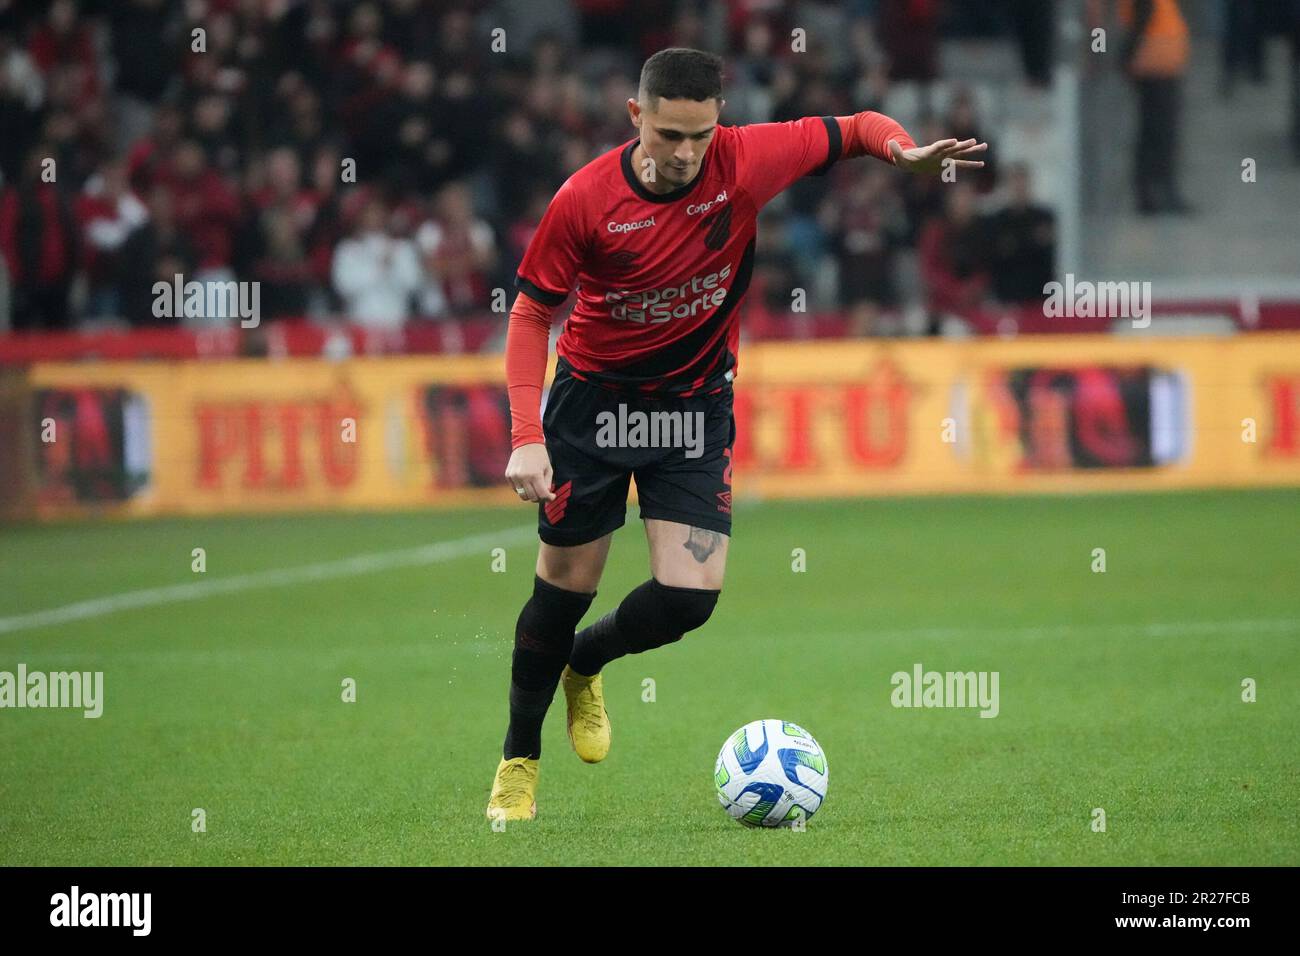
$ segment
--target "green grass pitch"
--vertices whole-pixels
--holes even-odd
[[[932,498],[739,505],[725,591],[710,623],[675,646],[613,663],[605,673],[614,749],[602,765],[582,765],[565,739],[562,692],[545,723],[538,820],[495,833],[482,815],[505,728],[509,657],[515,618],[530,589],[536,548],[530,509],[7,526],[0,530],[0,670],[103,670],[106,700],[99,720],[66,710],[0,709],[0,864],[571,864],[1210,865],[1300,864],[1300,493],[1270,491],[1034,498]],[[714,757],[731,731],[755,717],[785,717],[812,731],[829,755],[830,792],[805,832],[745,830],[724,815],[711,788]],[[246,575],[481,535],[468,554],[376,572],[293,581],[15,630],[16,616],[124,592]],[[974,710],[892,708],[890,675],[919,661],[926,669],[999,672],[1000,715],[982,720]],[[644,536],[632,506],[587,623],[648,576]],[[492,572],[491,542],[500,533],[507,570]],[[189,569],[194,547],[206,549],[206,574]],[[793,548],[806,549],[807,571],[791,572]],[[1242,702],[1242,679],[1257,681],[1257,702]],[[1106,549],[1106,573],[1093,573],[1093,548]],[[343,703],[341,683],[355,678],[357,702]],[[206,832],[192,832],[192,809],[206,811]],[[1106,811],[1106,832],[1093,832],[1093,808]],[[644,679],[655,681],[655,701],[642,701]]]

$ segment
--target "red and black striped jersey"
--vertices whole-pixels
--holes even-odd
[[[648,392],[687,394],[716,390],[735,376],[739,338],[737,306],[751,280],[757,215],[766,203],[803,175],[824,173],[842,154],[841,126],[830,116],[735,127],[718,126],[692,182],[664,195],[649,191],[631,166],[636,139],[597,158],[573,174],[556,193],[526,251],[515,278],[516,287],[548,306],[558,306],[577,286],[577,300],[560,336],[556,351],[577,376],[612,387]]]

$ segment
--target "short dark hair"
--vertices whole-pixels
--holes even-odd
[[[658,98],[699,100],[722,99],[722,59],[714,54],[688,48],[666,48],[652,55],[643,65],[639,83],[638,98],[646,109],[657,110]]]

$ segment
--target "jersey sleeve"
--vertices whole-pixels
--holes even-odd
[[[505,359],[508,396],[512,420],[512,449],[531,443],[545,443],[540,413],[541,396],[548,360],[551,308],[541,304],[526,293],[517,296],[509,317]]]
[[[843,145],[840,126],[833,116],[803,118],[786,122],[764,123],[736,127],[738,181],[755,197],[760,208],[798,179],[806,175],[822,175],[840,157]]]
[[[552,199],[519,265],[515,279],[515,286],[537,301],[553,307],[562,304],[576,285],[580,266],[590,244],[590,236],[583,224],[582,208],[576,188],[571,179],[565,182]]]

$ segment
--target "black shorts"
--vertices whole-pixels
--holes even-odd
[[[653,398],[617,391],[576,378],[561,361],[542,416],[545,441],[553,469],[554,501],[539,503],[539,538],[550,545],[573,546],[593,541],[624,525],[630,478],[635,477],[642,519],[662,519],[731,534],[731,457],[735,434],[732,385],[712,394]]]

